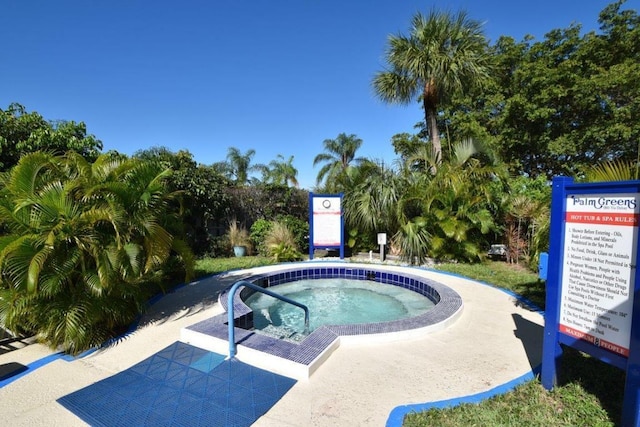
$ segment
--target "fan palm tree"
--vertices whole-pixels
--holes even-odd
[[[384,232],[392,234],[396,232],[402,219],[402,213],[397,211],[399,201],[407,184],[403,176],[397,173],[393,167],[386,166],[383,162],[375,162],[368,159],[356,168],[359,178],[354,186],[348,190],[345,196],[345,220],[348,226],[369,232]]]
[[[356,152],[362,146],[363,141],[354,134],[348,135],[344,133],[340,133],[336,139],[325,139],[323,142],[325,152],[317,155],[314,159],[313,164],[315,166],[321,163],[324,163],[317,176],[317,184],[320,184],[326,177],[326,186],[329,191],[343,190],[347,187],[346,182],[348,178],[349,169],[352,164],[358,165],[364,161],[364,158],[356,157]]]
[[[466,12],[451,13],[433,10],[426,16],[418,13],[413,18],[409,36],[398,35],[389,37],[386,58],[389,69],[376,74],[373,80],[373,87],[378,97],[386,102],[408,104],[416,98],[422,102],[425,120],[434,154],[438,165],[442,159],[442,150],[437,120],[438,107],[458,91],[462,91],[473,85],[481,83],[488,75],[489,57],[486,51],[486,41],[479,22],[469,18]]]

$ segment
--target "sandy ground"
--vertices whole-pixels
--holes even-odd
[[[543,316],[525,307],[508,294],[492,287],[458,277],[425,270],[411,270],[450,286],[461,295],[464,305],[463,313],[452,326],[418,338],[390,343],[372,343],[342,344],[308,380],[301,380],[268,412],[253,425],[260,426],[383,426],[396,406],[455,398],[486,391],[508,382],[529,372],[540,363],[543,331]],[[189,284],[165,296],[153,305],[141,321],[137,330],[114,344],[82,358],[69,361],[57,359],[0,388],[0,411],[3,425],[18,426],[83,426],[83,422],[56,402],[58,398],[126,369],[178,340],[182,328],[223,312],[216,299],[219,292],[237,280],[251,273],[266,271],[274,267],[264,267],[209,278]],[[53,354],[51,350],[39,344],[34,344],[0,355],[0,365],[7,363],[31,364]]]

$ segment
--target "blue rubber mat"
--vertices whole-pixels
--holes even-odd
[[[122,372],[58,399],[60,403],[91,426],[249,426],[265,413],[295,384],[295,380],[247,365],[234,359],[225,361],[224,356],[182,343],[176,342],[158,353]]]

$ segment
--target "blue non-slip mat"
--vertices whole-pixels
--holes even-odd
[[[224,356],[197,348],[177,341],[163,350],[124,371],[61,398],[57,401],[92,426],[249,426],[265,413],[295,384],[296,380],[259,369],[236,360],[224,360]]]

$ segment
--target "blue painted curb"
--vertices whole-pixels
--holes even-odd
[[[487,391],[467,396],[440,401],[417,404],[398,406],[392,410],[386,423],[386,427],[402,427],[405,415],[416,412],[423,412],[432,409],[442,409],[457,406],[463,404],[476,404],[495,396],[509,392],[520,385],[536,378],[540,371],[541,364],[533,370],[513,380]]]
[[[27,369],[17,374],[5,379],[0,382],[0,388],[1,388],[26,375],[34,371],[39,368],[57,360],[62,360],[66,356],[63,352],[59,352],[48,356],[44,357],[33,362],[27,365]]]

